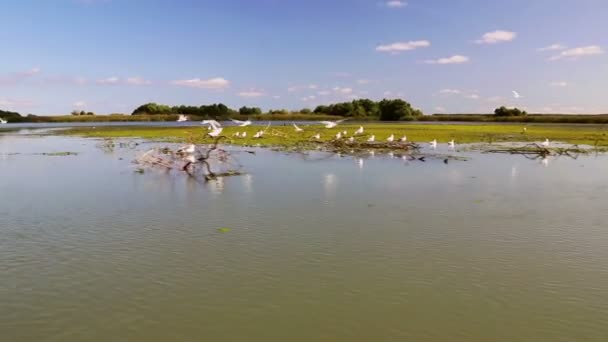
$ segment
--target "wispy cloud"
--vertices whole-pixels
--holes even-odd
[[[469,57],[460,55],[455,55],[450,57],[442,58],[435,60],[428,60],[424,61],[424,63],[429,64],[443,64],[441,65],[448,64],[459,64],[466,63],[470,61]]]
[[[542,52],[547,51],[552,51],[563,50],[567,48],[567,47],[561,44],[557,43],[554,44],[540,48],[539,48],[536,50]]]
[[[505,98],[501,96],[493,96],[485,99],[486,102],[495,103],[504,102],[505,100]]]
[[[317,95],[323,96],[326,96],[330,94],[330,91],[324,90],[323,91],[319,91],[318,90]]]
[[[37,67],[28,70],[16,72],[4,75],[0,75],[0,85],[14,85],[33,77],[40,73],[41,69]]]
[[[465,98],[475,100],[477,100],[481,97],[477,94],[473,93],[474,94],[469,94],[465,95]]]
[[[125,80],[126,84],[133,85],[137,86],[148,85],[152,84],[152,82],[148,80],[144,79],[140,77],[130,77]]]
[[[346,78],[352,76],[351,73],[345,72],[336,72],[332,73],[333,76],[342,78]]]
[[[362,85],[369,84],[373,82],[372,80],[366,79],[360,79],[356,81],[357,84]]]
[[[443,107],[441,106],[438,106],[434,107],[435,111],[439,113],[443,113],[447,110]]]
[[[344,87],[346,88],[340,87],[334,87],[333,90],[334,91],[341,94],[350,94],[354,91],[353,90],[352,88]]]
[[[565,81],[555,81],[557,82],[553,82],[549,83],[550,86],[557,87],[564,87],[568,86],[568,83]]]
[[[380,45],[376,47],[376,51],[382,52],[397,53],[413,50],[420,48],[428,47],[432,44],[427,40],[417,40],[419,41],[397,42],[390,44],[384,45]]]
[[[120,79],[118,77],[114,76],[103,79],[100,79],[96,81],[97,84],[102,85],[115,85],[119,83],[120,81]]]
[[[0,98],[0,106],[5,109],[12,110],[18,110],[26,108],[30,108],[35,106],[35,104],[32,100],[20,99]]]
[[[604,50],[600,46],[596,45],[589,45],[591,46],[579,47],[565,50],[560,53],[549,58],[549,60],[569,59],[573,60],[588,56],[599,55],[604,53]]]
[[[75,102],[71,105],[75,108],[83,108],[87,106],[85,105],[87,105],[85,101],[78,101],[76,102]]]
[[[517,35],[517,33],[511,31],[497,30],[496,31],[488,32],[484,34],[481,38],[475,41],[475,43],[480,44],[494,44],[511,41],[515,39]]]
[[[306,102],[316,99],[316,96],[312,95],[304,97],[301,98],[302,101]]]
[[[392,0],[384,3],[386,7],[393,8],[402,8],[407,6],[407,2],[405,1],[396,0]]]
[[[176,80],[169,82],[173,85],[187,87],[203,89],[208,89],[219,90],[227,88],[230,86],[230,82],[226,79],[219,77],[214,78],[205,80],[199,78],[180,80]]]
[[[246,91],[240,92],[239,91],[238,96],[246,98],[256,98],[266,96],[266,94],[264,91],[260,90],[248,90],[250,91]]]
[[[458,89],[454,89],[444,88],[446,89],[442,89],[438,92],[441,94],[461,94],[462,92],[462,91]]]

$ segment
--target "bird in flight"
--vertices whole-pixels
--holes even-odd
[[[344,119],[336,121],[321,121],[319,122],[325,126],[325,128],[333,128],[337,126],[340,123],[346,120]]]
[[[294,123],[293,124],[294,128],[296,132],[302,132],[303,130],[303,129],[299,127]]]
[[[241,127],[245,127],[251,125],[252,123],[252,121],[250,120],[243,121],[239,120],[231,119],[230,120],[235,123],[239,126]]]
[[[514,98],[518,99],[522,97],[517,91],[513,90],[512,91]]]

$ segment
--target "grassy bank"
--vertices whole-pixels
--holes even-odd
[[[561,123],[565,124],[569,123],[592,124],[608,124],[608,114],[604,115],[582,115],[560,114],[531,114],[524,116],[501,116],[477,114],[435,114],[433,115],[423,116],[418,118],[418,121],[440,121],[463,122],[502,122],[525,123]]]
[[[553,141],[575,144],[583,144],[595,146],[608,147],[608,128],[600,125],[532,125],[527,127],[527,131],[523,133],[523,125],[506,125],[496,124],[470,125],[462,124],[454,125],[444,124],[440,125],[424,124],[389,124],[371,123],[362,125],[366,128],[364,135],[356,139],[363,141],[371,134],[375,135],[377,141],[384,141],[389,135],[394,134],[396,139],[406,134],[409,142],[427,142],[437,138],[439,143],[445,143],[452,139],[459,143],[506,142],[539,142],[547,138]],[[288,147],[298,145],[304,145],[311,142],[311,136],[320,132],[322,141],[332,140],[337,132],[347,130],[350,136],[359,126],[358,124],[345,124],[333,129],[325,129],[319,124],[308,126],[302,126],[304,132],[296,132],[292,126],[271,126],[266,135],[261,139],[254,139],[253,136],[261,127],[225,127],[223,134],[228,137],[229,142],[236,145],[255,145]],[[59,134],[65,134],[99,138],[142,138],[147,139],[202,143],[212,141],[204,135],[208,132],[204,128],[194,127],[174,128],[152,127],[107,127],[87,128],[81,127],[63,131]],[[247,132],[247,138],[235,138],[231,136],[236,132]]]

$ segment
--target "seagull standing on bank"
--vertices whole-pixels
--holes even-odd
[[[394,134],[392,134],[387,138],[387,142],[393,142],[394,140]]]
[[[407,137],[405,135],[398,140],[401,142],[406,142],[407,141]]]
[[[335,139],[339,140],[340,139],[342,138],[342,132],[338,132],[335,137]]]
[[[355,135],[362,134],[363,134],[364,130],[364,129],[361,125],[354,133]]]
[[[350,136],[352,137],[349,137],[348,141],[349,143],[353,143],[355,141],[354,137]]]
[[[546,139],[545,141],[540,144],[544,147],[548,147],[550,146],[550,142],[549,139]]]
[[[432,148],[435,149],[437,146],[437,140],[435,139],[429,143]]]
[[[452,140],[448,142],[448,144],[449,148],[454,149],[455,147],[455,142],[453,138]]]
[[[375,140],[375,135],[371,135],[367,140],[367,142],[374,142]]]

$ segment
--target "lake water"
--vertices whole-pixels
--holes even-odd
[[[98,140],[47,136],[28,136],[15,131],[0,134],[0,340],[10,341],[607,341],[608,333],[608,156],[550,159],[547,163],[518,156],[458,153],[470,159],[445,163],[440,159],[410,162],[377,155],[359,159],[292,154],[258,150],[256,154],[232,153],[248,174],[206,183],[176,173],[148,170],[142,174],[134,172],[133,156],[155,145],[142,144],[134,148],[100,149]],[[65,151],[79,152],[69,156],[39,155]]]

